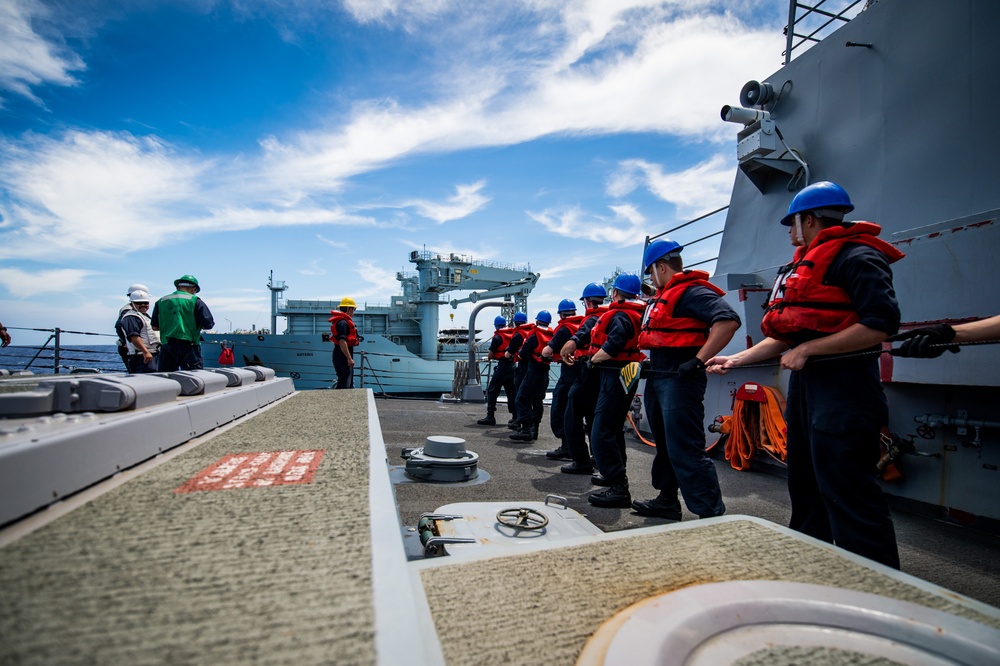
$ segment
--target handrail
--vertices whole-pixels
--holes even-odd
[[[654,240],[660,238],[717,214],[728,209],[730,205],[725,205],[695,218],[661,233],[646,237],[643,250]],[[724,229],[682,244],[684,248],[688,248],[693,245],[704,241],[724,233]],[[685,263],[685,268],[690,268],[717,260],[718,256],[710,258],[694,263],[689,264]],[[640,268],[640,274],[645,269],[645,265]]]
[[[863,1],[861,0],[852,0],[845,6],[837,12],[830,12],[819,8],[828,0],[820,0],[813,4],[809,4],[795,0],[789,0],[788,22],[784,31],[786,38],[786,47],[783,53],[785,57],[784,64],[790,64],[794,50],[809,42],[819,43],[824,38],[816,36],[836,21],[840,21],[845,24],[853,20],[845,15]],[[796,25],[814,14],[828,19],[808,34],[795,32]],[[805,10],[800,16],[798,12],[800,8]],[[793,43],[796,38],[801,38],[797,43]]]
[[[76,335],[117,338],[117,335],[84,331],[67,330],[59,328],[42,328],[9,326],[13,330],[41,332],[49,333],[49,338],[40,346],[20,345],[14,344],[3,349],[1,359],[30,359],[18,371],[30,370],[39,361],[51,361],[51,372],[59,375],[62,369],[72,369],[76,366],[65,366],[64,361],[78,361],[94,363],[112,363],[119,360],[117,356],[109,358],[110,352],[82,349],[78,347],[65,347],[62,343],[62,335]],[[48,370],[49,366],[39,363],[36,367]],[[66,356],[65,352],[83,355],[81,356]],[[30,352],[34,350],[34,355],[21,354],[22,351]],[[45,352],[51,352],[51,356],[45,355]]]

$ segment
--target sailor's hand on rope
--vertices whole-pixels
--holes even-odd
[[[577,349],[577,345],[575,341],[571,339],[566,342],[561,348],[560,353],[563,361],[569,365],[573,365],[576,360],[575,353]]]
[[[677,374],[679,378],[684,379],[692,378],[704,374],[706,368],[706,364],[696,357],[695,357],[681,364],[677,368]]]
[[[706,371],[709,374],[715,374],[724,375],[730,370],[740,365],[739,354],[729,356],[716,356],[708,360]]]
[[[780,363],[781,367],[788,370],[801,370],[809,359],[810,355],[807,349],[807,344],[802,344],[789,350],[781,356]]]
[[[901,341],[904,343],[900,347],[890,350],[892,355],[905,357],[928,358],[935,358],[947,351],[958,353],[961,349],[956,345],[949,345],[954,339],[956,334],[955,329],[946,324],[936,324],[931,326],[919,328],[896,334],[887,339],[891,342]]]

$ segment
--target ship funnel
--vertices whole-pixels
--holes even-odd
[[[756,122],[770,120],[770,113],[766,111],[732,106],[728,105],[722,107],[720,115],[723,120],[727,122],[739,123],[745,125],[750,125]]]
[[[774,99],[774,92],[772,86],[767,83],[761,83],[752,79],[744,85],[740,94],[740,104],[744,107],[762,107]]]

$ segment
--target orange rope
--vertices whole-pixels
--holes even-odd
[[[757,450],[763,451],[779,462],[784,462],[786,455],[786,425],[783,417],[784,401],[781,395],[774,389],[762,386],[765,392],[767,402],[763,404],[739,399],[735,401],[733,415],[723,418],[723,422],[719,429],[719,433],[730,434],[725,446],[725,457],[734,469],[741,470],[749,469],[751,461]]]
[[[631,412],[627,413],[627,421],[631,424],[634,431],[639,440],[646,444],[655,448],[655,442],[650,441],[644,438],[641,434],[633,419]]]

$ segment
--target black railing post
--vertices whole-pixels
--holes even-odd
[[[53,367],[54,374],[59,374],[60,370],[60,356],[61,344],[60,339],[61,333],[61,329],[57,327],[54,330],[54,336],[55,342],[54,346]]]

